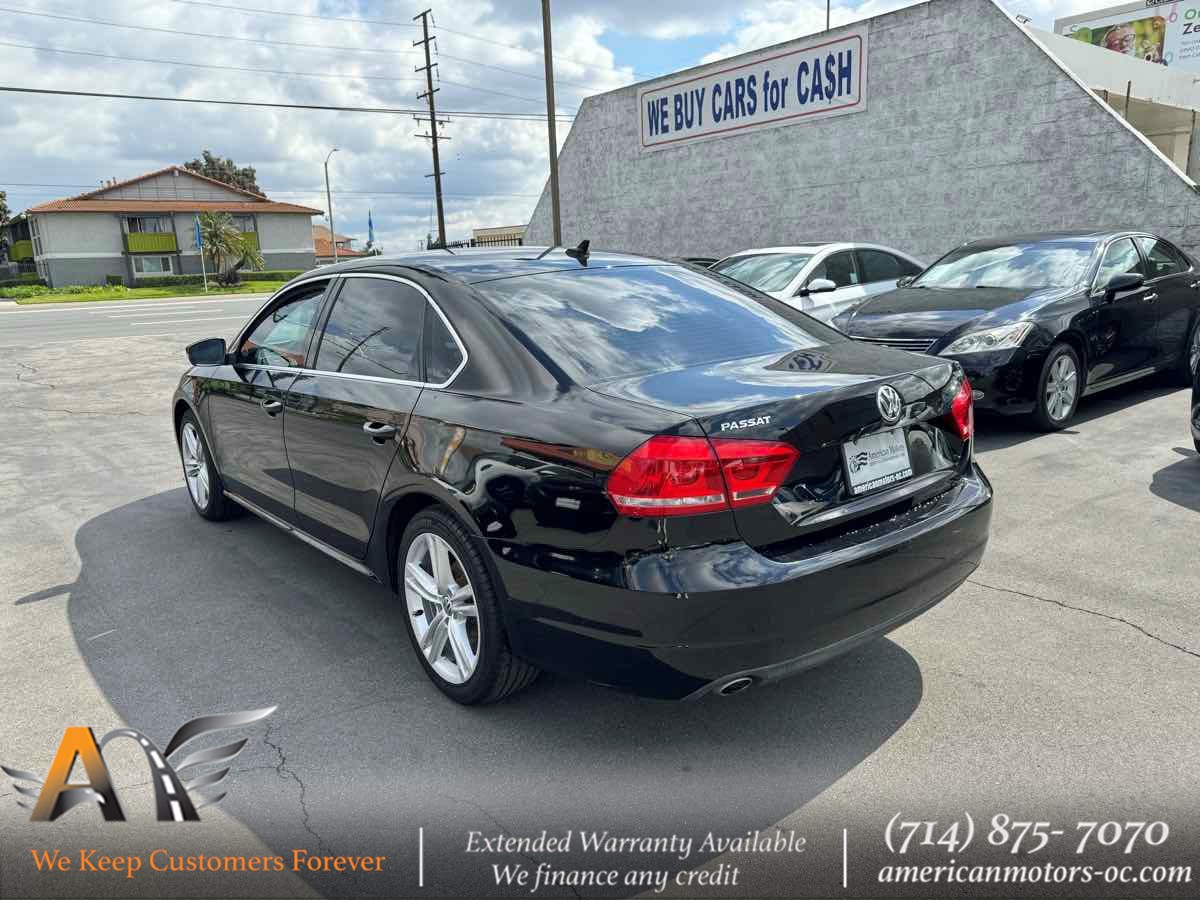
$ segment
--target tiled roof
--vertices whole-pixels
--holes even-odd
[[[319,258],[333,258],[334,255],[331,242],[328,237],[320,237],[314,233],[314,240],[315,256]],[[339,247],[337,251],[337,259],[370,256],[368,252]]]
[[[267,200],[224,201],[185,199],[140,200],[126,199],[79,199],[69,198],[47,202],[30,208],[28,213],[81,212],[142,213],[195,212],[266,213],[292,213],[314,215],[323,211],[294,204]]]

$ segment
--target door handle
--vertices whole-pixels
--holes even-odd
[[[1152,293],[1145,295],[1141,300],[1146,303],[1154,303],[1158,298],[1158,293]]]
[[[1189,285],[1193,289],[1200,289],[1200,280],[1196,280],[1198,281],[1194,281]]]
[[[260,403],[261,408],[270,416],[274,416],[282,410],[283,406],[282,402],[277,400],[263,399]]]
[[[396,431],[396,427],[386,423],[367,421],[362,426],[364,432],[372,438],[378,441],[381,439],[394,435]]]

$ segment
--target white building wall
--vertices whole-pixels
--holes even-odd
[[[111,213],[54,213],[38,215],[42,235],[48,253],[62,255],[92,256],[107,255],[120,256],[123,252],[121,217]]]
[[[297,252],[314,253],[314,245],[312,233],[311,216],[306,215],[282,213],[257,214],[257,219],[260,247],[264,253]]]
[[[1192,184],[1054,60],[990,0],[936,0],[869,19],[866,112],[741,133],[652,152],[639,152],[637,85],[585,99],[559,157],[564,240],[571,245],[587,237],[594,247],[666,255],[722,255],[747,247],[839,239],[879,241],[931,260],[965,240],[1006,233],[1056,229],[1135,226],[1158,232],[1200,253],[1200,199]],[[544,192],[530,223],[528,244],[550,243],[550,197]]]

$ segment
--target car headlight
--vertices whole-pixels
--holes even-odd
[[[1011,325],[1007,325],[969,333],[958,338],[940,352],[941,355],[955,355],[1017,348],[1032,329],[1032,323],[1025,322]]]

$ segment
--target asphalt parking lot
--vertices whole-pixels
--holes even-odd
[[[482,709],[461,709],[438,694],[413,657],[389,593],[253,517],[217,524],[201,521],[189,506],[171,430],[169,400],[191,339],[232,332],[260,301],[243,298],[68,307],[0,307],[0,727],[6,765],[44,772],[66,725],[90,724],[98,734],[126,723],[164,740],[186,719],[211,712],[279,706],[236,761],[231,794],[184,839],[135,803],[118,843],[83,809],[35,830],[7,781],[0,782],[0,897],[71,891],[70,879],[37,886],[28,849],[70,840],[173,847],[178,845],[386,855],[394,862],[384,875],[270,876],[256,882],[258,894],[476,895],[490,886],[492,861],[462,857],[467,829],[518,834],[586,826],[642,835],[711,829],[794,828],[810,842],[802,864],[814,894],[872,895],[863,859],[877,850],[883,825],[895,812],[927,818],[1003,813],[1043,819],[1160,818],[1191,829],[1200,741],[1200,623],[1196,558],[1200,468],[1188,431],[1188,391],[1157,378],[1086,399],[1076,424],[1059,434],[1036,434],[1013,422],[981,419],[977,451],[996,492],[992,538],[983,567],[939,607],[872,646],[778,685],[688,704],[664,704],[550,676],[508,703]],[[148,776],[131,750],[114,763],[115,781],[132,798]],[[766,866],[742,873],[747,896],[787,893]],[[88,881],[89,891],[161,893],[162,881]],[[425,828],[425,888],[417,889],[417,827]],[[841,890],[842,828],[848,829],[849,885]],[[202,888],[216,894],[230,884],[214,878]]]

